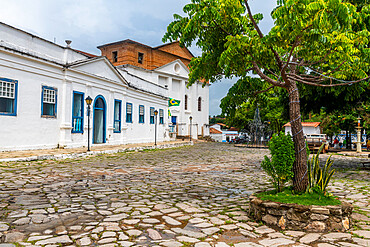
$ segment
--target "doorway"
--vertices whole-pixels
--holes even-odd
[[[100,95],[95,98],[94,104],[93,119],[93,142],[94,144],[105,143],[106,141],[106,105],[105,100],[103,96]]]

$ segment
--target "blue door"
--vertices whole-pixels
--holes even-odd
[[[94,144],[105,143],[106,141],[106,105],[105,100],[103,96],[100,95],[95,98],[94,104],[93,121],[93,142]]]

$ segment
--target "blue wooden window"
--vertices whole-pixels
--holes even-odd
[[[0,78],[0,115],[16,116],[17,110],[17,95],[18,81],[5,78]]]
[[[164,113],[163,109],[159,109],[159,124],[164,124]]]
[[[121,105],[122,101],[120,100],[115,100],[114,103],[114,133],[120,133],[121,131]]]
[[[154,107],[150,107],[150,124],[154,124],[155,122]]]
[[[139,105],[139,123],[144,123],[144,117],[145,109],[143,105]]]
[[[57,89],[55,88],[50,87],[46,86],[42,86],[41,105],[42,118],[43,117],[56,117],[57,115]]]
[[[132,111],[133,107],[132,103],[126,103],[126,122],[128,123],[132,123]]]
[[[84,115],[84,93],[75,91],[73,91],[73,96],[72,115],[72,133],[83,133]]]

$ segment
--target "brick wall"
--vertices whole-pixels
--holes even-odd
[[[185,48],[181,48],[177,42],[164,45],[154,48],[129,40],[119,42],[97,47],[101,50],[102,56],[106,56],[112,63],[115,66],[127,64],[133,65],[139,67],[146,69],[152,70],[156,68],[160,67],[173,61],[179,59],[186,65],[188,65],[192,56],[192,54]],[[138,63],[139,53],[143,53],[143,58],[142,63]],[[117,62],[113,61],[113,52],[117,52]]]

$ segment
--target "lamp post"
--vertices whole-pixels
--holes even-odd
[[[359,117],[357,118],[358,122],[357,120],[357,126],[355,127],[357,131],[357,135],[356,150],[357,153],[361,153],[362,151],[362,145],[363,143],[361,141],[361,129],[362,129],[360,120],[362,119]]]
[[[155,119],[155,147],[157,144],[157,119],[158,111],[156,110],[154,111]]]
[[[88,147],[87,151],[90,151],[90,115],[91,109],[90,107],[92,103],[92,99],[89,95],[88,97],[86,97],[85,101],[87,105],[87,109],[88,123]]]
[[[190,143],[192,140],[192,116],[189,117],[190,123]]]

